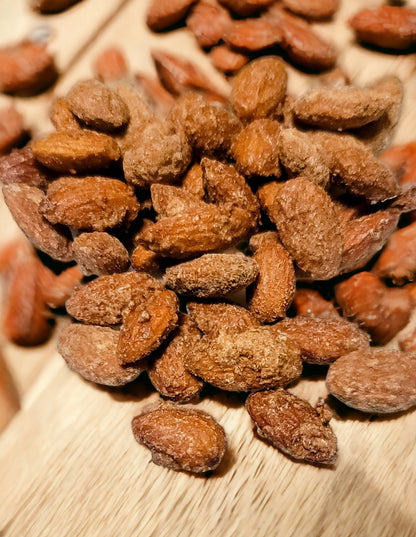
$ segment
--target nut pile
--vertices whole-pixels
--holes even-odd
[[[205,412],[177,404],[195,401],[207,383],[221,390],[249,393],[245,404],[260,436],[294,459],[331,466],[336,460],[337,442],[329,423],[332,414],[322,400],[314,407],[285,390],[302,375],[303,362],[328,369],[328,392],[350,407],[372,413],[394,413],[416,406],[416,342],[408,334],[400,351],[374,347],[388,342],[408,323],[415,301],[416,260],[411,246],[405,256],[396,254],[409,246],[416,203],[416,188],[408,178],[414,153],[407,147],[385,151],[401,112],[402,85],[396,77],[385,78],[367,88],[322,86],[296,98],[286,95],[287,74],[283,61],[270,55],[253,61],[236,74],[228,106],[210,104],[200,93],[188,92],[177,99],[162,122],[131,86],[121,81],[109,86],[95,80],[82,81],[54,103],[51,116],[56,132],[2,158],[0,169],[5,201],[17,223],[37,248],[66,267],[58,276],[42,265],[31,248],[19,246],[9,278],[37,270],[49,270],[43,286],[33,283],[33,309],[16,333],[30,331],[20,342],[32,344],[37,325],[42,332],[49,307],[63,306],[74,320],[59,333],[59,351],[70,367],[89,381],[109,386],[124,386],[146,371],[156,390],[168,401],[146,409],[132,421],[134,437],[151,450],[154,462],[180,471],[209,472],[219,465],[226,449],[225,431]],[[19,285],[9,286],[9,302],[18,301]],[[46,296],[55,289],[55,302]]]

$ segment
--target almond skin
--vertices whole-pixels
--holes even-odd
[[[370,349],[353,352],[343,356],[329,367],[326,382],[327,387],[331,394],[348,406],[366,412],[383,414],[404,411],[416,405],[416,352],[405,352],[389,349]]]
[[[250,394],[246,402],[246,408],[255,424],[257,433],[282,452],[294,459],[316,464],[334,464],[337,454],[337,443],[335,435],[327,423],[310,404],[282,389],[263,391]]]
[[[192,9],[186,20],[187,27],[194,35],[199,45],[203,48],[209,48],[217,44],[223,37],[226,33],[232,22],[229,12],[216,1],[213,2],[204,0],[200,0]]]
[[[45,201],[45,194],[37,187],[25,184],[17,184],[3,185],[3,193],[5,201],[16,222],[25,234],[35,246],[47,254],[54,259],[65,262],[71,261],[73,257],[71,236],[68,229],[62,226],[56,226],[49,222],[40,212],[40,207]]]
[[[68,314],[80,321],[85,323],[106,326],[116,325],[122,323],[123,315],[136,305],[146,300],[155,291],[163,291],[163,285],[153,277],[143,272],[127,272],[123,273],[101,276],[90,282],[75,289],[66,304]]]
[[[139,204],[135,195],[133,188],[116,179],[95,176],[82,178],[72,177],[62,177],[51,184],[48,189],[46,198],[41,205],[42,214],[53,224],[63,224],[78,229],[97,231],[101,231],[123,225],[127,225],[135,219],[139,210]]]
[[[118,356],[122,364],[132,363],[141,360],[147,356],[159,346],[176,326],[178,322],[178,300],[176,294],[168,290],[155,291],[145,300],[132,307],[123,317],[123,322],[120,332],[118,346]]]
[[[356,350],[369,348],[370,339],[367,333],[359,329],[357,325],[340,318],[336,319],[332,319],[307,316],[298,316],[294,318],[286,318],[274,325],[275,329],[284,333],[299,347],[302,359],[307,363],[320,364],[326,364],[331,363],[343,355]]]
[[[83,233],[77,236],[73,242],[73,249],[74,259],[78,264],[83,274],[87,276],[92,275],[101,275],[124,272],[128,269],[130,262],[128,252],[124,246],[116,237],[104,232],[94,232],[90,233]]]
[[[201,378],[212,385],[227,391],[248,391],[285,386],[300,376],[302,369],[302,364],[298,350],[284,334],[277,333],[268,327],[260,327],[237,333],[221,331],[216,339],[204,337],[192,352],[185,357],[185,366],[193,374]]]
[[[44,191],[51,179],[51,174],[35,159],[31,147],[27,146],[21,149],[14,149],[7,155],[0,158],[0,180],[3,184],[22,183],[37,187]]]
[[[172,267],[167,268],[164,278],[165,284],[174,290],[178,293],[199,298],[222,297],[238,289],[246,287],[256,279],[258,272],[258,267],[257,263],[254,259],[238,254],[206,254],[198,258]]]
[[[110,328],[92,325],[70,324],[59,333],[58,350],[71,369],[77,372],[85,379],[95,383],[110,386],[121,386],[133,381],[140,375],[144,368],[136,365],[125,367],[119,364],[117,349],[119,332]]]
[[[203,473],[214,470],[220,464],[226,449],[226,439],[224,430],[210,415],[200,410],[169,405],[161,405],[144,412],[133,418],[132,425],[133,433],[136,440],[151,450],[153,463],[172,469],[198,473]]]
[[[152,0],[147,10],[146,21],[149,28],[154,31],[160,31],[174,24],[184,18],[189,8],[196,0]]]
[[[111,137],[104,134],[81,130],[79,131],[73,131],[52,133],[47,137],[43,139],[35,141],[33,145],[33,151],[36,158],[46,167],[58,172],[69,173],[94,171],[107,168],[111,163],[119,160],[120,156],[120,149],[115,140]]]
[[[149,359],[147,370],[150,379],[153,385],[164,398],[183,403],[194,399],[198,396],[204,385],[202,381],[188,372],[185,368],[184,362],[184,358],[188,353],[193,352],[194,345],[201,339],[201,333],[194,322],[187,315],[180,313],[178,325],[169,337],[166,342],[159,347],[152,355]]]
[[[276,223],[281,241],[289,253],[301,269],[311,274],[312,278],[325,280],[334,277],[338,272],[341,260],[342,246],[342,237],[337,225],[337,216],[331,198],[321,187],[302,177],[289,180],[283,184],[275,198],[270,215],[271,220]]]

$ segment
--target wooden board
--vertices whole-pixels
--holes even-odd
[[[125,537],[129,536],[162,537],[190,536],[255,537],[414,537],[416,533],[416,412],[376,419],[339,407],[332,424],[339,441],[339,459],[334,468],[324,469],[293,462],[254,436],[251,422],[243,407],[243,398],[235,394],[207,392],[199,406],[214,415],[224,427],[229,439],[228,453],[218,472],[208,478],[169,471],[151,463],[148,451],[134,441],[130,428],[131,419],[148,402],[157,398],[144,378],[125,390],[113,390],[96,387],[69,371],[55,350],[55,339],[42,348],[23,351],[9,344],[4,349],[23,394],[23,408],[0,438],[0,537],[7,537]],[[91,40],[85,39],[82,52],[73,54],[53,94],[64,92],[77,80],[91,74],[91,63],[103,46],[116,43],[126,50],[132,69],[151,71],[150,47],[157,46],[194,58],[222,85],[225,81],[214,72],[185,29],[158,36],[148,33],[143,22],[147,1],[131,0],[123,3],[109,22],[98,29],[91,21]],[[359,47],[345,24],[349,15],[365,4],[359,0],[344,0],[335,22],[317,25],[318,30],[336,41],[339,51],[339,63],[357,84],[371,83],[385,74],[398,74],[405,84],[405,98],[401,121],[394,141],[405,142],[415,138],[416,120],[415,55],[403,56],[387,55]],[[291,390],[314,403],[319,396],[326,396],[324,377],[318,375],[304,379]],[[290,68],[289,90],[298,95],[317,80]],[[0,204],[1,242],[16,233],[4,204]],[[63,49],[75,44],[71,29],[61,21],[61,57],[70,57]],[[76,8],[99,14],[109,2],[85,0]],[[38,118],[40,132],[48,127],[45,113]],[[38,102],[25,101],[25,110],[32,109],[33,119]],[[14,5],[12,0],[3,0],[4,5]],[[59,17],[75,16],[73,11]],[[84,18],[89,24],[93,17]]]

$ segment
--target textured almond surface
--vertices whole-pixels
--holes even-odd
[[[71,130],[80,131],[82,127],[70,109],[69,104],[66,98],[57,98],[53,103],[50,110],[50,118],[53,125],[57,131],[69,131]]]
[[[33,151],[37,159],[45,166],[55,171],[62,172],[85,172],[103,169],[120,158],[120,150],[115,140],[107,135],[93,132],[83,131],[54,132],[44,139],[35,141],[33,145]]]
[[[75,289],[66,305],[68,313],[78,320],[87,324],[108,325],[115,325],[121,322],[124,314],[138,303],[146,300],[155,290],[163,290],[162,284],[146,273],[140,272],[128,272],[125,273],[101,276],[94,280],[82,286]]]
[[[293,305],[298,316],[307,316],[329,318],[339,318],[340,316],[334,305],[331,301],[325,299],[319,292],[314,289],[304,288],[297,288],[294,294],[293,301]]]
[[[265,57],[251,62],[240,71],[234,80],[233,87],[230,99],[230,104],[237,115],[242,119],[248,121],[258,118],[271,117],[278,112],[279,105],[281,105],[286,91],[287,79],[287,74],[284,64],[279,58],[273,57]]]
[[[176,295],[172,291],[166,290],[161,291],[155,291],[145,300],[137,304],[128,312],[124,315],[118,345],[118,353],[121,363],[131,363],[143,359],[159,346],[176,326],[178,322],[178,300]]]
[[[289,339],[283,334],[278,334],[267,327],[260,327],[236,333],[221,331],[216,339],[204,337],[196,347],[193,353],[188,354],[185,358],[185,366],[190,372],[217,387],[227,391],[248,391],[285,386],[300,376],[302,368],[299,352]]]
[[[14,149],[8,154],[0,158],[0,181],[4,184],[19,183],[23,183],[43,189],[47,186],[50,176],[48,172],[34,157],[32,149],[28,146],[21,149]]]
[[[149,5],[147,12],[147,16],[146,20],[148,27],[155,31],[159,31],[174,24],[183,18],[191,5],[196,1],[194,0],[153,0]]]
[[[360,349],[366,349],[370,343],[370,339],[367,333],[359,329],[357,325],[340,318],[336,319],[323,318],[307,316],[298,316],[294,318],[287,318],[274,325],[276,329],[286,334],[299,347],[302,359],[307,363],[324,364],[330,363],[347,353]]]
[[[261,325],[252,314],[245,308],[236,304],[225,302],[199,302],[191,301],[187,303],[187,310],[191,319],[195,322],[199,330],[205,335],[211,338],[215,338],[219,335],[220,331],[224,331],[234,333],[239,333],[252,328],[256,328]]]
[[[221,461],[226,449],[226,439],[224,430],[211,416],[203,411],[169,405],[163,405],[142,413],[135,417],[132,422],[133,433],[137,441],[151,450],[153,463],[173,469],[199,473],[207,472],[215,469]]]
[[[270,217],[276,224],[281,241],[300,268],[309,273],[316,279],[329,279],[337,274],[341,260],[342,244],[342,239],[337,221],[337,217],[331,199],[323,189],[305,178],[299,177],[286,182],[279,191],[275,199]]]
[[[127,106],[117,93],[97,80],[88,80],[77,83],[66,96],[71,110],[74,115],[87,125],[98,130],[109,131],[115,130],[127,124],[129,120],[129,114]]]
[[[186,20],[186,26],[193,34],[201,47],[212,47],[220,41],[226,33],[232,22],[229,12],[217,2],[201,0],[193,7]]]
[[[206,205],[200,198],[183,188],[170,185],[158,184],[153,184],[151,187],[152,204],[159,217],[167,217],[185,214],[191,210],[203,209]]]
[[[184,358],[188,353],[193,352],[194,347],[201,337],[201,333],[194,322],[186,315],[180,312],[178,325],[163,345],[153,353],[146,370],[153,385],[164,398],[179,402],[186,402],[191,400],[198,396],[204,385],[202,381],[189,373],[185,368],[184,362]]]
[[[228,44],[235,49],[247,52],[254,52],[269,48],[281,42],[282,38],[282,33],[278,26],[271,21],[263,17],[251,18],[239,21],[234,21],[225,38]]]
[[[3,193],[5,201],[16,222],[22,230],[33,243],[34,245],[54,259],[66,262],[72,260],[72,255],[71,238],[68,230],[62,226],[56,226],[52,224],[44,218],[40,211],[40,206],[45,200],[45,196],[43,192],[36,187],[25,184],[12,184],[3,186]]]
[[[283,5],[292,12],[308,19],[326,19],[332,16],[337,10],[339,6],[339,0],[283,0]]]
[[[139,208],[139,204],[132,188],[121,181],[116,179],[95,176],[82,178],[72,177],[63,177],[55,181],[49,186],[46,199],[41,203],[41,209],[44,216],[53,224],[64,224],[77,229],[100,231],[119,226],[128,224],[136,218]]]
[[[258,266],[256,261],[249,257],[238,254],[206,254],[198,258],[172,267],[167,268],[164,278],[166,285],[181,294],[201,298],[220,297],[239,289],[246,287],[255,280],[258,273]]]
[[[71,369],[78,373],[87,380],[107,386],[120,386],[128,383],[136,379],[144,369],[139,366],[122,366],[119,361],[117,351],[119,332],[110,328],[92,325],[70,324],[59,333],[58,350]]]
[[[297,460],[321,464],[334,464],[337,454],[337,443],[335,435],[329,425],[323,421],[319,414],[310,404],[282,389],[253,393],[247,398],[246,407],[256,426],[258,434],[284,453]]]
[[[407,410],[416,404],[416,354],[412,352],[405,352],[388,349],[369,349],[350,353],[342,357],[330,366],[326,381],[327,387],[331,394],[350,407],[366,412],[377,413],[392,413]]]
[[[291,257],[279,241],[271,239],[258,248],[254,253],[253,258],[259,266],[259,273],[257,279],[248,290],[247,304],[250,311],[260,322],[267,323],[271,323],[284,316],[292,300],[296,286],[294,266]]]
[[[128,269],[130,263],[128,252],[122,243],[116,237],[104,232],[94,232],[90,233],[82,233],[75,238],[73,244],[73,249],[74,259],[78,264],[84,275],[100,275],[124,272]]]
[[[140,235],[140,241],[152,250],[164,256],[179,258],[191,257],[218,250],[224,249],[235,244],[247,235],[252,224],[249,212],[229,204],[219,207],[212,204],[207,204],[204,208],[190,211],[186,214],[163,218],[143,231]]]

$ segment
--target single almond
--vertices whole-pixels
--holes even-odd
[[[130,262],[128,252],[119,239],[105,232],[94,232],[90,233],[83,233],[77,236],[73,242],[73,250],[74,258],[83,274],[87,276],[92,275],[98,275],[111,274],[115,272],[124,272],[128,269]]]

